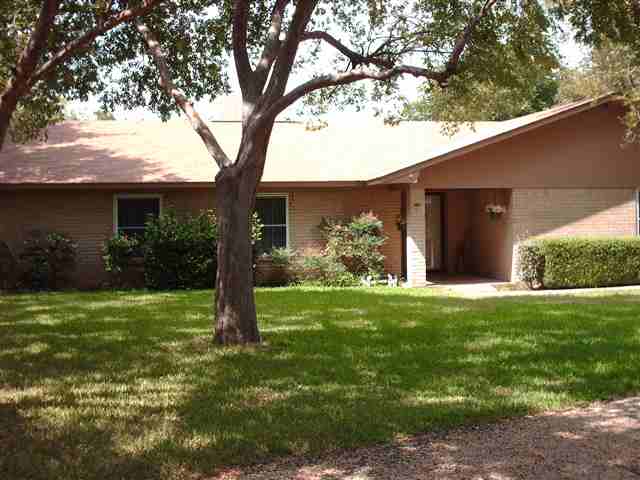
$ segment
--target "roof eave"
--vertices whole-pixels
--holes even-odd
[[[171,189],[192,189],[215,188],[215,182],[111,182],[43,183],[32,182],[12,183],[0,183],[0,190],[82,190],[92,189],[97,190],[148,190]],[[260,183],[259,189],[272,189],[348,188],[366,186],[366,181],[359,180],[355,181],[311,181],[291,182],[269,181]]]

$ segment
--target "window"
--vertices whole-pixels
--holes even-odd
[[[288,198],[285,196],[265,196],[256,198],[256,211],[261,221],[264,226],[262,232],[262,239],[258,242],[256,246],[259,253],[269,252],[275,248],[282,248],[287,247],[288,224]]]
[[[158,195],[123,195],[114,197],[114,206],[115,232],[129,236],[139,235],[144,232],[145,224],[150,215],[156,217],[160,214],[161,208],[161,197]]]

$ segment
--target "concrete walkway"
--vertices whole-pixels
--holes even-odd
[[[294,479],[299,480],[333,480],[432,479],[453,480],[567,479],[640,480],[640,396],[608,403],[598,404],[585,408],[554,412],[502,422],[488,426],[454,430],[446,434],[411,437],[386,445],[341,452],[321,458],[286,458],[270,464],[258,466],[245,470],[230,470],[213,477],[220,480],[250,479],[259,480]]]
[[[550,296],[593,295],[607,295],[629,293],[640,293],[640,285],[616,287],[596,288],[563,289],[559,290],[502,290],[498,288],[501,286],[511,285],[503,282],[483,282],[476,283],[437,284],[433,287],[440,287],[455,294],[468,298],[512,297],[519,296]]]

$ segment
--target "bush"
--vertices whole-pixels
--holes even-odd
[[[142,253],[139,239],[136,237],[117,234],[105,242],[103,249],[103,259],[106,271],[111,274],[112,285],[122,288],[135,287],[144,287],[144,271],[142,263]]]
[[[5,289],[10,289],[14,287],[17,275],[17,262],[8,246],[4,241],[0,240],[0,290]]]
[[[55,290],[61,287],[69,280],[69,276],[75,267],[76,263],[77,246],[70,237],[54,232],[50,233],[35,231],[30,234],[30,238],[26,240],[24,250],[20,256],[23,271],[22,282],[25,287],[36,290]]]
[[[156,218],[152,218],[147,222],[144,235],[141,241],[141,247],[144,257],[145,286],[152,289],[171,289],[210,288],[214,285],[217,265],[216,258],[217,227],[215,215],[210,211],[204,211],[197,215],[179,219],[174,210],[170,210]]]
[[[295,252],[287,248],[273,248],[269,255],[274,265],[289,267],[293,264],[293,259],[295,256]]]
[[[519,275],[523,282],[525,282],[529,288],[538,288],[543,286],[543,282],[545,259],[539,244],[534,242],[530,242],[519,246]]]
[[[136,271],[143,270],[144,286],[151,289],[178,289],[209,288],[214,287],[217,267],[217,223],[215,215],[212,211],[203,211],[197,215],[180,218],[173,209],[167,209],[162,215],[147,222],[144,235],[137,237],[129,237],[117,235],[106,241],[103,247],[105,269],[112,274],[116,284],[120,286],[138,286]],[[252,244],[260,239],[262,226],[254,213],[251,226]]]
[[[383,235],[383,224],[373,213],[363,213],[345,222],[324,219],[321,226],[327,241],[325,252],[326,255],[335,259],[344,265],[349,272],[359,277],[369,275],[376,277],[383,273],[384,267],[384,255],[379,251],[387,238]]]
[[[258,256],[255,262],[255,267],[254,274],[255,284],[259,286],[283,286],[295,283],[294,264],[295,252],[285,248],[275,248],[268,254],[263,254]]]
[[[103,249],[103,259],[105,266],[105,270],[114,274],[121,274],[128,266],[132,258],[139,254],[140,244],[139,240],[135,237],[129,237],[125,235],[116,234],[115,236],[105,242]]]
[[[569,238],[567,239],[547,239],[531,242],[520,247],[520,273],[524,281],[545,288],[566,288],[597,287],[640,284],[640,238]]]
[[[331,287],[342,287],[357,286],[360,282],[358,277],[354,274],[348,271],[344,264],[332,257],[325,255],[309,255],[301,258],[297,264],[295,269],[296,273],[296,280],[303,284],[324,286]]]

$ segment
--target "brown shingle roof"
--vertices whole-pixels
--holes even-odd
[[[50,127],[47,142],[24,145],[7,145],[0,155],[0,184],[88,184],[213,182],[217,169],[198,137],[183,120],[174,120],[169,122],[149,121],[140,122],[128,121],[67,122]],[[443,134],[439,122],[401,122],[397,127],[369,120],[356,124],[333,123],[319,131],[309,131],[300,123],[277,123],[273,132],[263,179],[263,183],[364,182],[389,177],[461,149],[564,113],[588,106],[590,101],[563,106],[505,122],[480,122],[474,124],[474,130],[464,126],[453,138]],[[240,124],[236,122],[215,122],[210,127],[230,156],[236,151],[240,137]]]

